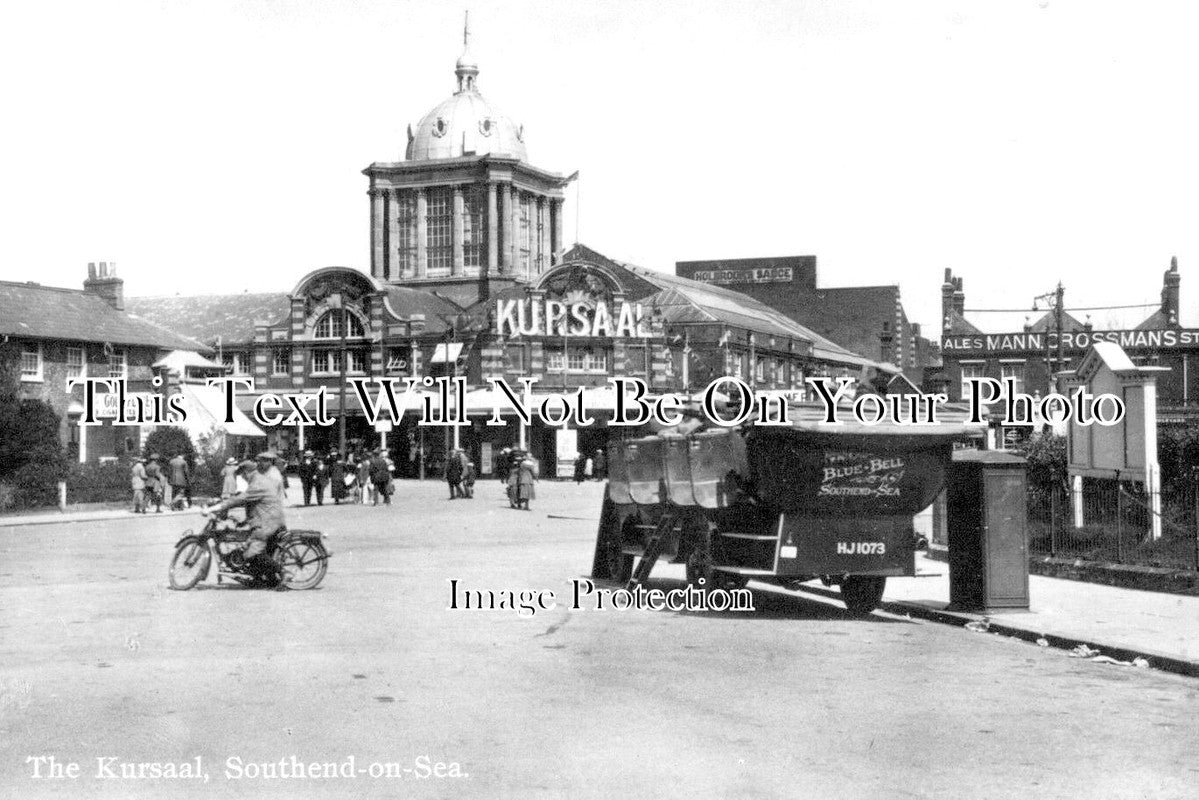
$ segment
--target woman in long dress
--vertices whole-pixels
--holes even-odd
[[[518,508],[522,507],[529,511],[529,501],[535,497],[534,484],[537,478],[536,474],[537,468],[536,463],[528,454],[518,463],[515,470],[516,476],[516,490],[515,494]]]

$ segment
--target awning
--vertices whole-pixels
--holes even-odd
[[[224,392],[217,387],[202,386],[186,384],[180,387],[180,391],[187,403],[205,416],[209,417],[212,424],[230,435],[254,437],[265,437],[266,433],[259,428],[235,403],[232,412],[233,421],[229,423],[225,422],[225,409]]]
[[[463,346],[462,342],[438,343],[430,362],[433,364],[456,362],[461,352]]]
[[[226,366],[213,361],[194,351],[174,350],[161,358],[152,365],[156,368],[164,367],[173,372],[182,373],[185,368],[190,367],[209,369],[224,370]]]

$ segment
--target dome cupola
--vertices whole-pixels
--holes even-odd
[[[405,157],[408,161],[452,158],[488,154],[505,155],[528,161],[523,138],[523,129],[483,98],[477,88],[478,65],[469,48],[469,21],[464,27],[464,49],[456,64],[457,91],[423,117],[414,129],[409,125]]]

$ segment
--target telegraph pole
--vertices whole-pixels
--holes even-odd
[[[1059,280],[1055,292],[1055,316],[1057,336],[1057,360],[1056,371],[1060,371],[1064,369],[1063,362],[1063,343],[1062,339],[1063,333],[1064,301],[1064,289],[1063,285]],[[1056,391],[1056,382],[1052,388]]]
[[[344,307],[340,309],[341,313],[340,360],[339,405],[339,454],[346,455],[346,421],[347,409],[346,405],[347,347],[347,331],[349,320],[348,312]]]

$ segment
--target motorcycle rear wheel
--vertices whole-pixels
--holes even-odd
[[[188,539],[178,544],[169,569],[169,582],[172,589],[181,591],[193,588],[208,572],[211,555],[199,539]]]
[[[327,552],[321,543],[301,540],[292,540],[282,545],[276,553],[276,560],[280,568],[282,584],[289,590],[301,590],[315,588],[323,579],[327,570]]]

